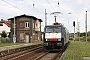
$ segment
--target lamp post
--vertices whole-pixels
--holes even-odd
[[[86,22],[85,20],[86,28],[86,44],[87,42],[87,10],[86,13]]]
[[[15,28],[15,24],[16,26],[15,21],[15,16],[14,19],[14,29],[13,40],[14,44],[16,43],[16,39]]]
[[[47,24],[47,17],[46,8],[45,11],[45,27]]]

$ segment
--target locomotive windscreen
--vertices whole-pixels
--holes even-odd
[[[48,33],[60,33],[61,31],[61,27],[59,26],[46,26],[45,28],[45,32]]]

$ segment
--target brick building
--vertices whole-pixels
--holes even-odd
[[[18,16],[17,16],[13,18],[9,18],[8,20],[11,20],[11,30],[10,37],[13,42],[14,28],[14,18],[15,20],[15,32],[16,38],[16,42],[23,42],[32,43],[38,41],[40,41],[41,37],[41,24],[42,20],[37,18],[33,16],[25,15],[26,14]]]

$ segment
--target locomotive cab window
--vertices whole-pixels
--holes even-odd
[[[57,33],[61,32],[61,27],[59,26],[48,26],[45,28],[45,32],[50,33]]]
[[[53,32],[53,27],[46,27],[46,32],[50,32],[48,33]]]
[[[54,27],[54,32],[58,33],[61,32],[61,27]]]

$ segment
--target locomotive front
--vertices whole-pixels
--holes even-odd
[[[56,49],[60,49],[63,45],[62,32],[61,33],[62,29],[62,26],[60,25],[54,25],[56,24],[52,25],[45,26],[44,31],[44,46],[45,48],[51,50],[49,49],[53,50]]]

